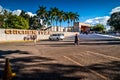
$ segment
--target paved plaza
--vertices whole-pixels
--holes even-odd
[[[33,42],[29,42],[5,43],[1,43],[0,46],[0,64],[1,64],[0,68],[1,74],[0,72],[1,76],[4,69],[5,59],[7,56],[10,60],[13,72],[16,72],[17,76],[12,79],[15,80],[120,80],[120,54],[120,41],[115,39],[116,40],[104,40],[98,41],[95,37],[94,40],[90,40],[81,37],[80,45],[78,46],[74,46],[72,37],[70,38],[71,37],[67,38],[62,41],[52,41],[46,40],[42,41],[38,41],[35,47]],[[86,35],[86,37],[92,36],[93,35]]]

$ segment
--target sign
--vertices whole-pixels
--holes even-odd
[[[6,29],[5,32],[5,34],[37,34],[37,31],[35,30],[22,30],[10,29]]]

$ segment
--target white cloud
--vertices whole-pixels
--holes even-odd
[[[19,16],[22,10],[19,9],[12,11],[9,9],[3,8],[0,4],[0,13],[3,9],[9,11],[7,12],[12,12],[13,15],[15,15]],[[26,14],[30,15],[32,17],[36,15],[36,14],[31,13],[33,12],[26,12]],[[1,14],[2,14],[2,13],[1,12]]]
[[[107,29],[110,27],[106,25],[108,24],[106,24],[108,19],[111,17],[107,16],[104,16],[102,17],[98,17],[86,20],[85,23],[92,24],[90,25],[103,24],[105,26],[106,26]]]
[[[111,12],[109,13],[112,14],[116,12],[120,12],[120,5],[119,7],[113,8]]]
[[[3,8],[0,4],[0,12],[2,12]]]
[[[104,25],[104,27],[105,25],[107,29],[111,28],[106,24],[108,19],[111,17],[107,16],[104,16],[102,17],[98,17],[86,20],[85,23],[87,23],[93,25],[99,24],[99,23]],[[116,12],[120,12],[120,6],[117,7],[112,9],[110,13],[111,14],[115,13]]]
[[[3,13],[5,9],[7,12],[13,12],[9,9],[3,8],[0,4],[0,14],[4,14]]]
[[[94,25],[99,23],[105,25],[106,25],[107,21],[110,17],[109,16],[106,16],[102,17],[98,17],[86,20],[85,23],[93,24]]]
[[[11,12],[13,13],[11,14],[19,16],[21,12],[21,10],[17,9],[19,10],[15,10]]]
[[[19,16],[22,11],[22,10],[17,9],[19,10],[15,10],[11,13],[14,15],[15,15]],[[30,12],[26,12],[25,14],[27,14],[31,17],[35,16],[37,14],[34,14]]]
[[[34,14],[30,12],[26,12],[26,14],[30,15],[30,17],[32,17],[36,15],[37,14]]]

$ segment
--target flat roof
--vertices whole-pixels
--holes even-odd
[[[80,22],[78,23],[81,25],[91,27],[91,25],[89,24],[84,23]]]

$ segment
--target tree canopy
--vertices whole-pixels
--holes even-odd
[[[29,24],[27,20],[23,17],[22,16],[12,15],[12,13],[8,12],[6,10],[3,12],[5,13],[0,15],[1,17],[0,21],[1,23],[0,28],[2,28],[9,29],[7,28],[12,29],[29,29]]]
[[[20,14],[21,15],[13,15],[12,13],[5,10],[4,9],[2,13],[4,14],[0,14],[0,28],[7,28],[5,29],[9,28],[14,29],[12,28],[17,29],[41,29],[41,28],[46,26],[44,25],[51,26],[58,26],[58,21],[60,25],[61,28],[62,26],[62,22],[66,22],[68,23],[68,27],[69,27],[71,23],[71,26],[73,26],[72,23],[79,20],[79,16],[77,12],[76,13],[72,12],[65,12],[62,10],[60,10],[56,7],[50,8],[49,10],[45,7],[44,6],[40,6],[38,9],[37,11],[36,9],[36,14],[35,16],[31,16],[26,13],[27,12],[22,10]],[[56,25],[53,24],[56,23]]]
[[[52,26],[56,26],[54,24],[55,22],[57,27],[58,25],[58,21],[60,25],[61,28],[62,25],[61,24],[63,21],[68,23],[68,28],[70,25],[70,23],[73,24],[71,23],[79,20],[79,16],[77,12],[76,13],[72,12],[66,12],[62,10],[60,10],[56,7],[50,8],[49,10],[45,9],[47,8],[43,6],[40,6],[38,10],[36,11],[37,15],[40,19],[43,19],[41,20],[45,23],[42,25],[50,23],[49,24]]]
[[[28,29],[29,27],[29,25],[27,24],[29,24],[23,17],[19,16],[9,16],[9,17],[5,19],[3,23],[2,28],[6,28],[19,29]]]
[[[92,27],[93,32],[94,31],[96,31],[101,32],[105,30],[105,29],[104,25],[100,24],[98,24]]]
[[[113,13],[110,17],[110,18],[107,22],[107,24],[111,26],[115,31],[120,31],[120,12],[115,12],[117,13]]]

